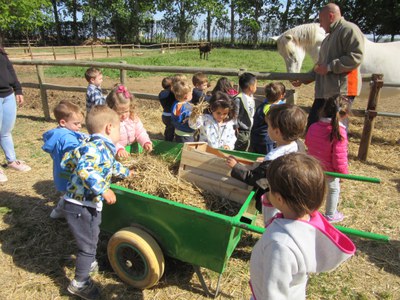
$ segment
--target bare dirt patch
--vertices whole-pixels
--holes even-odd
[[[17,123],[13,133],[18,157],[26,161],[33,167],[32,171],[23,174],[6,170],[10,181],[0,186],[0,279],[3,283],[0,292],[0,299],[69,299],[66,287],[74,272],[73,256],[75,247],[65,221],[54,221],[49,218],[49,214],[58,197],[53,188],[51,158],[40,149],[42,145],[41,134],[57,125],[53,122],[44,122],[38,90],[25,89],[26,105],[19,110]],[[379,178],[383,181],[380,185],[343,180],[340,208],[346,217],[341,225],[389,236],[393,241],[388,244],[354,238],[358,250],[354,257],[334,272],[311,277],[308,289],[308,299],[400,299],[400,235],[398,218],[400,214],[400,157],[400,120],[378,116],[368,161],[363,163],[356,159],[362,128],[363,118],[352,117],[350,131],[350,173]],[[93,277],[102,287],[103,299],[204,299],[205,295],[190,265],[168,259],[165,274],[156,287],[142,291],[131,288],[116,277],[108,262],[106,248],[109,236],[102,233],[98,251],[101,272]],[[245,234],[232,256],[222,279],[222,292],[218,299],[250,299],[248,263],[253,245],[259,237],[255,234]],[[152,138],[162,138],[161,108],[158,102],[138,99],[141,119]],[[131,91],[157,94],[161,88],[161,77],[129,79],[127,85]],[[63,99],[70,99],[84,107],[85,94],[49,91],[50,108]],[[310,105],[313,97],[312,85],[299,88],[299,105]],[[382,100],[379,111],[400,112],[399,99],[393,98]],[[60,84],[86,86],[85,80],[78,78],[49,79],[47,81]],[[35,81],[35,76],[27,69],[18,72],[21,81]],[[207,271],[205,280],[215,288],[217,275]],[[356,108],[366,108],[366,101],[356,101]],[[115,82],[106,78],[105,87],[111,87]]]

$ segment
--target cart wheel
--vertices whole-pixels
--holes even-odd
[[[162,251],[153,237],[141,229],[134,227],[127,227],[116,232],[111,238],[108,243],[107,250],[109,260],[113,269],[122,280],[136,288],[143,289],[154,286],[159,280],[163,274],[164,270],[164,257]]]

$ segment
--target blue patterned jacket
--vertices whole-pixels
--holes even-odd
[[[107,138],[99,134],[93,134],[90,138],[84,141],[79,147],[72,151],[65,154],[61,162],[61,167],[67,172],[71,173],[67,187],[66,197],[80,201],[88,201],[97,202],[105,200],[101,195],[110,188],[111,180],[111,176],[127,177],[129,174],[129,170],[116,160],[114,156],[116,151],[114,144]]]
[[[106,104],[106,100],[102,93],[102,92],[101,88],[94,85],[93,84],[89,84],[87,88],[86,99],[86,108],[88,113],[92,107],[96,105],[104,105]]]

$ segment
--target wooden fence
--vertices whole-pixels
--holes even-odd
[[[76,60],[81,59],[89,59],[115,57],[124,57],[129,56],[142,55],[144,51],[160,51],[163,53],[169,51],[174,51],[192,49],[197,49],[201,43],[197,42],[195,43],[164,43],[148,45],[132,44],[97,45],[77,46],[64,46],[42,47],[33,47],[29,46],[25,47],[7,47],[5,49],[11,59],[16,59],[20,58],[29,59],[39,59],[68,60],[72,59]]]
[[[201,72],[209,75],[232,76],[239,76],[245,72],[251,72],[260,80],[294,80],[309,81],[314,79],[307,73],[277,73],[248,71],[244,69],[230,69],[226,68],[222,69],[193,67],[163,66],[143,66],[126,64],[125,62],[117,63],[111,63],[88,61],[52,61],[38,60],[32,61],[11,59],[13,65],[27,65],[36,66],[38,79],[38,83],[25,82],[21,83],[23,87],[40,89],[41,99],[44,116],[46,120],[51,120],[47,96],[47,90],[54,90],[74,92],[86,92],[86,87],[56,85],[46,83],[45,79],[43,66],[94,67],[116,69],[120,70],[120,83],[125,84],[127,76],[127,71],[139,71],[157,73],[169,73],[173,74],[177,73],[190,74]],[[380,91],[383,86],[382,75],[372,74],[374,75],[363,75],[363,81],[371,82],[371,86],[368,103],[366,110],[351,110],[355,116],[364,116],[364,126],[358,153],[358,158],[363,161],[367,160],[369,148],[371,141],[376,116],[381,115],[400,117],[397,114],[383,113],[376,111],[380,96]],[[158,100],[158,95],[135,92],[135,96],[142,99]],[[392,82],[391,87],[400,87],[400,84],[393,84]],[[293,94],[291,99],[295,101],[297,95]],[[308,106],[304,109],[308,110]]]

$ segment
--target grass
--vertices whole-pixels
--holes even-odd
[[[212,51],[208,60],[200,60],[198,50],[189,50],[178,52],[171,51],[161,55],[157,52],[145,52],[143,56],[133,56],[121,58],[113,58],[97,59],[94,61],[105,62],[119,62],[124,59],[128,64],[150,66],[176,66],[197,67],[220,68],[230,68],[239,69],[244,68],[249,71],[268,72],[286,72],[283,60],[277,51],[265,50],[245,50],[218,48]],[[53,67],[46,67],[45,72],[46,76],[59,77],[81,77],[87,68],[71,67]],[[128,71],[128,77],[146,77],[153,76],[154,73],[134,71]],[[119,77],[119,70],[104,69],[102,73],[106,76],[114,79]],[[308,56],[303,65],[302,71],[305,72],[312,68],[312,61]],[[212,80],[218,76],[210,76]],[[165,73],[163,76],[170,75]]]

